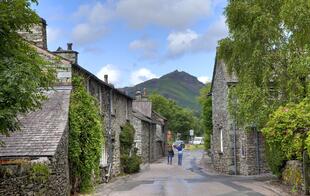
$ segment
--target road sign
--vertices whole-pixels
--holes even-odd
[[[190,136],[194,136],[194,130],[189,130],[190,134]]]

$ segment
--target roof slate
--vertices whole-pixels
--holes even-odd
[[[57,149],[58,144],[63,134],[66,129],[68,122],[69,101],[71,89],[71,87],[57,87],[55,90],[47,92],[48,99],[42,104],[42,108],[38,110],[19,117],[19,120],[21,124],[21,131],[14,132],[8,137],[0,135],[0,141],[4,141],[4,146],[0,146],[0,157],[41,156],[53,156]]]

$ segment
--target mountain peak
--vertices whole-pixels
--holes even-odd
[[[199,90],[205,85],[199,81],[198,81],[197,77],[191,75],[183,71],[176,70],[169,73],[157,79],[152,79],[136,85],[133,87],[127,87],[123,89],[129,93],[129,95],[133,96],[137,90],[143,90],[145,87],[149,93],[156,91],[163,96],[167,98],[175,100],[180,106],[186,107],[195,111],[200,112],[200,106],[196,98],[199,96]]]

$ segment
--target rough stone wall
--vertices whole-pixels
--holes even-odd
[[[136,131],[135,136],[135,140],[136,146],[138,149],[138,155],[141,156],[142,160],[142,163],[149,163],[150,161],[150,126],[149,122],[147,122],[135,117],[134,116],[132,122]]]
[[[236,127],[236,137],[233,128],[234,123],[228,111],[228,102],[229,86],[225,77],[226,71],[223,63],[219,62],[216,67],[212,92],[212,103],[213,125],[213,132],[211,145],[211,149],[213,157],[213,162],[215,169],[222,173],[229,174],[234,174],[236,169],[237,174],[248,175],[256,175],[256,174],[269,172],[265,157],[264,138],[260,132],[258,136],[259,156],[259,168],[257,161],[257,143],[256,134],[253,130],[247,131],[240,128]],[[223,153],[220,153],[220,130],[223,130]],[[236,154],[236,166],[235,164],[234,151]],[[236,146],[234,143],[234,136],[236,140]]]
[[[219,63],[216,67],[212,92],[212,105],[213,125],[213,129],[212,144],[211,148],[214,164],[214,168],[218,171],[222,173],[231,173],[233,168],[232,169],[233,163],[233,155],[232,142],[231,142],[233,138],[230,136],[232,135],[229,121],[228,106],[228,86],[225,80],[224,75],[223,67]],[[223,152],[221,152],[220,135],[220,130],[222,130],[223,140]]]
[[[119,93],[114,89],[106,85],[104,85],[99,82],[91,77],[86,73],[76,67],[73,67],[73,75],[79,75],[85,78],[85,85],[91,95],[93,95],[98,100],[101,113],[104,119],[105,126],[103,131],[105,136],[105,141],[109,143],[107,130],[109,130],[109,121],[111,121],[111,142],[106,145],[109,149],[107,148],[108,152],[113,151],[113,157],[108,157],[108,162],[113,161],[112,176],[118,175],[120,172],[120,152],[119,148],[120,146],[119,139],[119,135],[121,131],[121,128],[124,124],[132,119],[132,100]],[[112,104],[111,115],[111,120],[109,117],[109,112]],[[110,95],[112,92],[112,103],[110,103]]]
[[[29,168],[32,164],[30,160],[30,162],[20,163],[8,165],[1,165],[0,184],[0,195],[27,195],[31,196],[38,195],[46,195],[50,196],[59,195],[69,195],[70,186],[69,177],[68,152],[68,128],[64,133],[64,134],[58,146],[56,151],[55,156],[47,158],[46,157],[42,157],[46,162],[45,163],[50,170],[50,174],[46,181],[42,181],[34,180],[29,172]]]

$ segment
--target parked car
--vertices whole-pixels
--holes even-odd
[[[197,145],[204,144],[204,140],[203,137],[195,137],[193,143],[195,145]]]

